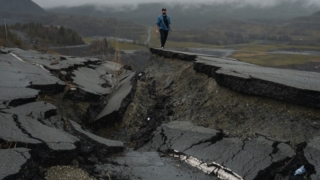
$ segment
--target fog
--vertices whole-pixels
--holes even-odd
[[[140,3],[164,3],[169,5],[172,1],[173,0],[117,0],[117,3],[113,0],[67,0],[69,1],[63,0],[32,0],[36,3],[42,7],[46,8],[62,6],[79,6],[88,4],[103,5],[117,6],[122,5],[131,5],[135,6]],[[175,0],[175,3],[188,4],[188,5],[201,4],[231,4],[235,6],[248,6],[246,5],[254,6],[260,8],[266,7],[270,7],[274,6],[283,2],[300,2],[304,6],[316,6],[320,7],[320,0],[197,0],[195,3],[194,0]]]

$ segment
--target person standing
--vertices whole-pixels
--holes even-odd
[[[166,8],[162,8],[162,14],[157,17],[156,26],[156,33],[158,34],[160,31],[161,43],[161,48],[163,49],[165,45],[169,32],[170,30],[171,32],[171,27],[170,29],[171,23],[170,18],[166,13]]]

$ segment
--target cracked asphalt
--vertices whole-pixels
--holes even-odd
[[[31,177],[52,179],[200,179],[319,179],[319,168],[318,163],[320,128],[320,114],[317,109],[254,95],[248,95],[237,92],[237,88],[231,88],[235,80],[231,78],[222,78],[203,70],[204,66],[197,66],[191,59],[196,57],[191,53],[177,55],[180,60],[166,58],[154,55],[150,57],[149,65],[135,74],[125,69],[118,74],[121,80],[118,85],[112,84],[114,77],[110,74],[115,73],[110,64],[102,64],[95,59],[86,59],[66,57],[59,57],[14,49],[22,61],[15,59],[7,54],[0,56],[0,62],[9,79],[0,82],[0,90],[7,88],[20,89],[20,94],[13,90],[9,99],[4,93],[0,97],[0,116],[1,120],[0,133],[0,158],[13,162],[10,167],[0,163],[0,178],[11,179],[18,179],[22,177]],[[302,176],[294,177],[292,172],[304,164],[308,172]],[[70,111],[78,123],[87,118],[81,125],[71,120]],[[29,76],[34,69],[38,75]],[[28,67],[21,72],[21,66]],[[103,138],[92,134],[94,131]],[[43,80],[39,74],[50,81]],[[94,119],[99,123],[92,125]],[[75,111],[80,107],[83,112]],[[215,60],[219,64],[225,61]],[[41,68],[49,69],[50,73]],[[10,73],[18,76],[9,76]],[[100,93],[107,97],[102,98]],[[115,90],[112,94],[109,90]]]

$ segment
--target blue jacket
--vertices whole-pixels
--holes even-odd
[[[163,15],[159,15],[157,18],[156,25],[158,25],[160,31],[160,29],[162,29],[167,31],[171,31],[170,27],[171,21],[170,22],[170,18],[167,14],[167,18],[169,26],[169,27],[166,26],[163,19]]]

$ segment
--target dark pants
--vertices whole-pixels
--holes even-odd
[[[168,32],[170,32],[162,29],[160,30],[161,42],[161,47],[164,47],[165,44],[168,36]]]

